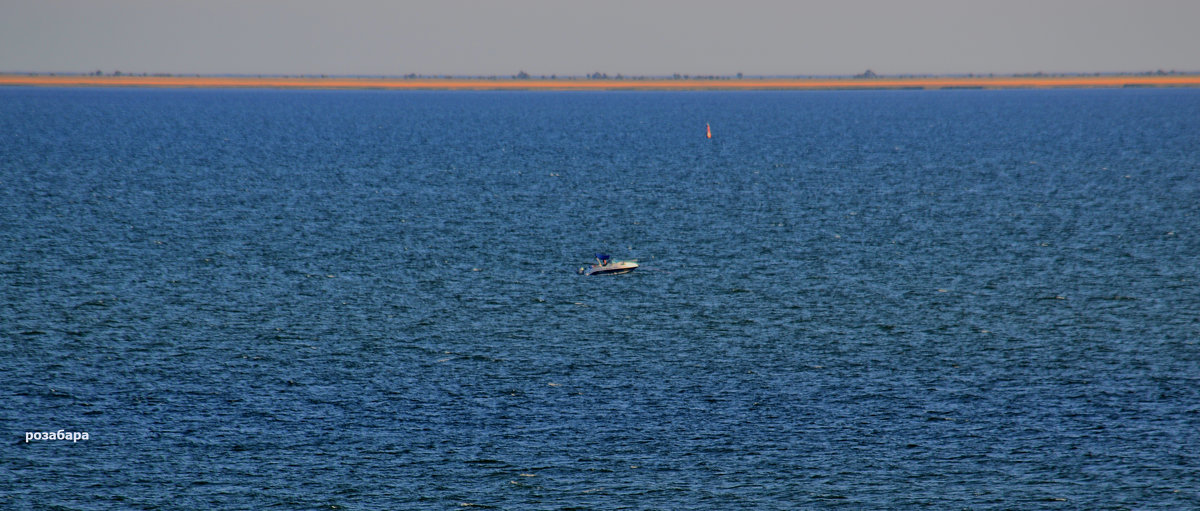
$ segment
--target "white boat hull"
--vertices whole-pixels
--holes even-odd
[[[639,265],[634,261],[613,261],[605,265],[594,264],[589,267],[581,268],[579,272],[584,275],[615,275],[628,273],[634,271]]]

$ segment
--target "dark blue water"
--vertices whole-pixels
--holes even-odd
[[[56,89],[0,89],[0,507],[20,509],[446,509],[475,506],[503,509],[1200,509],[1200,90],[1149,90],[575,93]],[[621,277],[583,277],[573,273],[597,251],[640,260],[643,269]],[[27,432],[88,432],[87,441],[25,440]]]

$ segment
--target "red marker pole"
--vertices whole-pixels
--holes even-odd
[[[710,125],[706,122],[706,138],[710,139],[712,138],[712,134]]]

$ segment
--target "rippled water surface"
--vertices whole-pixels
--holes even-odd
[[[1200,90],[1132,90],[591,93],[58,89],[0,88],[0,507],[20,509],[451,509],[794,509],[1196,509],[1200,495]],[[624,276],[584,277],[574,274],[597,250],[641,261],[642,269]],[[26,440],[26,432],[88,432],[87,441]]]

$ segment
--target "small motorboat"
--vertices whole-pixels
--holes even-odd
[[[636,260],[613,261],[608,254],[598,253],[594,255],[596,256],[597,263],[589,266],[580,268],[577,273],[584,275],[614,275],[628,273],[633,271],[639,266]]]

